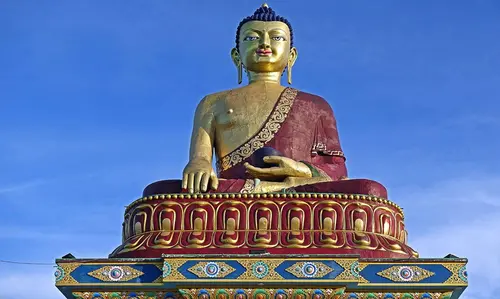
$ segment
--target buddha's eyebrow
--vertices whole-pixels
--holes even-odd
[[[246,34],[254,32],[260,34],[264,33],[263,32],[263,31],[256,29],[251,28],[246,30],[245,29],[244,34]]]
[[[264,31],[260,30],[252,28],[250,28],[246,30],[245,29],[244,34],[246,34],[254,32],[260,34],[262,34]],[[287,34],[286,33],[283,29],[279,28],[273,28],[269,30],[264,30],[268,32],[272,32],[274,33],[278,32],[283,34]]]
[[[280,28],[274,28],[269,30],[268,31],[268,32],[272,32],[274,33],[278,32],[284,34],[286,34],[285,30],[284,30]]]

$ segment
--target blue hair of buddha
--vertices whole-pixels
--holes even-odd
[[[273,21],[277,21],[285,23],[288,27],[290,32],[290,46],[293,47],[293,31],[291,25],[288,20],[283,17],[276,14],[275,11],[266,5],[263,5],[256,10],[253,15],[247,17],[242,20],[238,26],[236,33],[236,48],[238,49],[239,45],[240,31],[242,26],[246,23],[252,21],[267,21],[265,22]]]

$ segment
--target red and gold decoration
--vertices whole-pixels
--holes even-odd
[[[244,298],[248,299],[267,298],[290,298],[313,299],[329,298],[360,299],[372,298],[377,299],[445,299],[457,298],[467,285],[466,260],[457,258],[431,259],[363,259],[354,256],[312,255],[281,255],[247,254],[243,255],[167,255],[163,258],[149,259],[57,260],[56,285],[68,298],[128,298],[172,298],[179,299]]]
[[[407,233],[401,208],[386,199],[367,195],[320,193],[297,193],[239,194],[208,194],[204,195],[176,194],[164,194],[145,197],[134,202],[127,208],[123,228],[123,244],[113,252],[112,257],[156,257],[162,254],[245,254],[255,249],[264,249],[269,253],[292,254],[303,253],[305,248],[310,254],[357,254],[363,257],[414,258],[419,255],[407,245]]]

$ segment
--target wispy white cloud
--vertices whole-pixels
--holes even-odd
[[[11,271],[1,271],[0,274],[2,278],[0,280],[0,298],[10,299],[11,298],[26,299],[35,297],[41,299],[52,299],[65,298],[55,286],[55,282],[53,277],[54,269],[50,266],[42,266],[41,269],[33,269],[34,266],[23,266],[25,267],[24,271],[19,270],[15,272]]]
[[[54,266],[46,265],[30,265],[10,264],[0,263],[0,299],[9,299],[13,298],[22,299],[34,298],[41,299],[54,299],[65,298],[55,286],[54,273]],[[104,258],[112,251],[100,250],[96,250],[94,246],[89,247],[79,246],[80,250],[70,251],[76,258]],[[55,262],[55,258],[49,260],[35,262],[51,263]],[[61,257],[69,251],[61,252],[56,256]]]
[[[440,204],[447,204],[454,203],[454,205],[449,207],[455,210],[462,208],[468,208],[469,205],[485,204],[496,208],[500,208],[500,192],[498,192],[500,188],[500,176],[480,174],[470,174],[472,175],[452,178],[444,181],[430,183],[430,187],[416,189],[413,186],[412,190],[406,190],[407,194],[411,194],[410,197],[405,196],[405,200],[415,203]]]
[[[449,253],[468,259],[469,286],[462,297],[469,299],[486,299],[493,298],[495,293],[500,291],[500,239],[498,232],[500,231],[500,196],[497,191],[500,181],[500,176],[482,176],[456,178],[443,182],[437,182],[428,188],[408,188],[403,190],[396,190],[398,197],[403,198],[406,206],[406,221],[412,223],[409,233],[411,238],[410,245],[420,253],[421,257],[427,257],[440,258]]]
[[[481,299],[494,298],[494,294],[500,291],[500,273],[498,270],[500,267],[500,238],[498,233],[500,230],[500,212],[485,219],[480,219],[457,225],[443,225],[431,233],[415,238],[410,244],[415,248],[417,248],[422,257],[442,257],[447,253],[452,253],[460,257],[466,257],[469,261],[467,266],[469,277],[469,286],[466,292],[468,298]]]

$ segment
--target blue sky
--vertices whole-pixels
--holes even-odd
[[[139,196],[144,186],[156,180],[180,177],[187,158],[193,112],[197,103],[204,95],[236,86],[237,75],[229,56],[238,22],[261,5],[261,1],[34,1],[5,0],[0,3],[0,202],[0,259],[40,262],[51,262],[69,252],[78,257],[105,257],[119,244],[124,207]],[[299,57],[293,70],[294,87],[323,96],[334,107],[351,177],[366,177],[380,181],[388,187],[390,199],[405,208],[410,244],[425,257],[443,257],[449,253],[469,258],[470,286],[462,298],[475,299],[491,298],[500,288],[500,236],[500,198],[497,190],[500,185],[500,141],[498,134],[500,127],[500,1],[309,1],[269,1],[269,5],[292,22]],[[0,264],[0,298],[29,298],[34,291],[43,299],[62,297],[53,286],[51,267]]]

